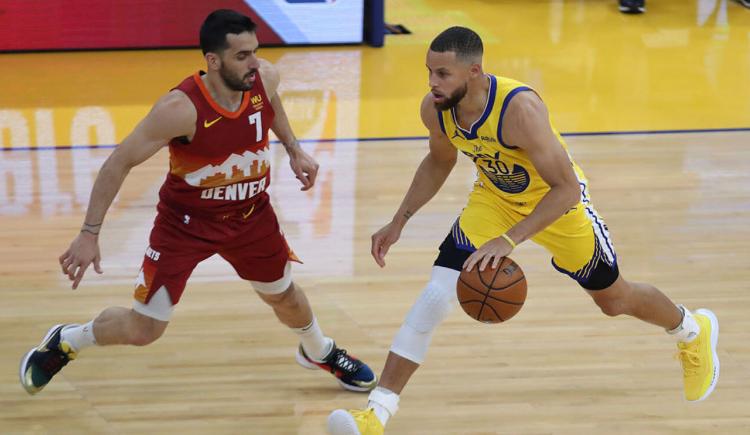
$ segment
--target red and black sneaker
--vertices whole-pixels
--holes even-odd
[[[363,362],[352,355],[347,354],[346,350],[337,347],[334,341],[331,350],[322,361],[316,361],[309,357],[304,351],[302,345],[299,346],[296,356],[297,363],[308,369],[321,369],[329,372],[334,375],[342,388],[352,391],[361,392],[367,392],[375,388],[377,382],[377,378],[369,367]]]
[[[19,374],[21,383],[24,389],[30,394],[35,394],[42,390],[50,381],[54,375],[58,373],[68,362],[76,358],[76,353],[70,344],[61,340],[61,331],[67,325],[62,324],[51,327],[40,344],[26,353],[21,361]]]

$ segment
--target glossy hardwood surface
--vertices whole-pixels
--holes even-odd
[[[750,152],[746,148],[747,133],[568,138],[573,152],[591,180],[594,201],[611,228],[623,273],[629,278],[654,282],[676,300],[691,307],[710,306],[721,320],[722,381],[708,401],[692,405],[681,401],[681,379],[671,340],[658,329],[631,319],[604,317],[575,284],[551,269],[547,252],[527,242],[512,255],[526,271],[530,284],[529,300],[521,313],[508,324],[487,327],[455,311],[436,335],[427,361],[403,394],[402,409],[389,427],[393,433],[663,433],[680,432],[741,433],[750,421],[743,397],[750,383],[745,375],[750,366],[747,282]],[[58,168],[58,194],[49,196],[35,190],[24,214],[4,217],[2,274],[4,303],[0,308],[4,349],[0,364],[0,417],[3,433],[322,433],[327,412],[333,408],[363,406],[366,396],[341,391],[325,373],[302,370],[293,361],[295,339],[224,263],[213,258],[198,267],[165,337],[146,348],[113,347],[88,349],[37,397],[27,397],[16,381],[18,358],[54,323],[86,320],[107,304],[129,305],[133,279],[144,248],[165,163],[161,154],[131,174],[106,225],[102,241],[104,276],[89,275],[79,291],[70,291],[54,260],[74,233],[82,211],[75,205],[45,215],[45,203],[74,193],[73,150],[36,152],[5,152],[2,159],[19,167],[52,164]],[[338,157],[329,161],[313,195],[298,192],[282,160],[277,163],[273,195],[289,239],[306,263],[294,269],[298,281],[307,291],[325,331],[379,371],[392,336],[427,277],[438,245],[463,205],[473,176],[469,163],[462,161],[439,196],[412,220],[382,271],[369,259],[369,235],[389,219],[426,147],[423,140],[322,144]],[[28,179],[41,178],[34,168]]]

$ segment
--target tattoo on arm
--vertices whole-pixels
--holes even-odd
[[[408,210],[406,211],[405,211],[403,215],[407,220],[411,217],[413,216],[413,212],[412,212]]]

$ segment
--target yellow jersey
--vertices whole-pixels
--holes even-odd
[[[486,106],[480,118],[467,130],[458,125],[455,108],[438,112],[438,119],[443,132],[458,150],[473,160],[477,168],[478,184],[485,187],[518,212],[527,216],[550,188],[537,171],[525,151],[504,141],[502,134],[503,117],[511,100],[517,93],[534,90],[523,83],[507,78],[487,74],[490,84]],[[587,193],[587,181],[582,171],[567,153],[581,185],[583,196]],[[554,127],[550,125],[559,142],[568,153],[568,146]]]

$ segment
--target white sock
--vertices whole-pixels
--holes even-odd
[[[676,338],[678,342],[688,343],[697,338],[700,332],[700,327],[693,316],[691,312],[682,305],[678,305],[683,314],[682,322],[675,328],[671,330],[667,330],[667,333]]]
[[[373,408],[375,414],[383,426],[385,426],[390,418],[396,413],[398,409],[399,395],[383,387],[378,386],[370,393],[367,408]]]
[[[301,343],[305,353],[311,358],[318,361],[322,361],[322,359],[329,354],[333,346],[333,341],[330,337],[325,337],[322,332],[315,317],[314,316],[312,322],[308,325],[302,328],[291,328],[300,338]]]
[[[89,347],[97,344],[93,331],[93,320],[83,325],[75,324],[65,326],[61,332],[61,341],[64,341],[70,344],[76,352],[78,352],[87,347]]]

